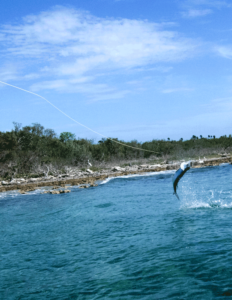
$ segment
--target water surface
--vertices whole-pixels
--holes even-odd
[[[226,299],[232,297],[232,165],[224,165],[212,168],[190,169],[180,182],[178,190],[180,201],[172,194],[172,171],[139,176],[123,177],[106,181],[95,188],[84,189],[73,188],[71,194],[50,195],[37,192],[26,195],[20,195],[14,192],[0,194],[0,299]]]

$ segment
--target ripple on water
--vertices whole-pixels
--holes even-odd
[[[23,195],[13,192],[1,194],[0,209],[0,237],[1,241],[0,254],[1,259],[0,276],[0,299],[137,299],[222,299],[231,295],[232,261],[231,251],[232,245],[231,227],[232,223],[232,189],[230,185],[232,177],[232,165],[190,170],[179,183],[178,191],[180,202],[172,193],[172,172],[167,172],[119,178],[107,181],[98,188],[85,190],[73,189],[72,193],[63,195],[42,195],[37,192]]]

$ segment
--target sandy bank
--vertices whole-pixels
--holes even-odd
[[[23,193],[35,190],[35,189],[47,186],[56,187],[64,187],[67,185],[75,186],[82,185],[88,185],[95,186],[95,182],[99,180],[104,180],[109,177],[115,177],[125,175],[137,174],[151,172],[157,172],[169,170],[177,170],[180,166],[180,162],[173,162],[173,163],[157,165],[148,165],[133,166],[124,168],[116,167],[98,172],[93,172],[89,174],[80,174],[79,176],[60,178],[50,176],[49,178],[32,178],[25,180],[16,179],[10,182],[4,181],[0,182],[0,192],[4,192],[14,190],[18,190]],[[228,157],[218,158],[206,159],[202,161],[193,160],[193,168],[197,168],[209,166],[214,166],[219,165],[222,163],[232,163],[232,157]]]

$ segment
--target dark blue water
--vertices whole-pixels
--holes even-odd
[[[187,172],[179,184],[178,191],[181,201],[178,201],[172,193],[172,172],[127,178],[114,179],[94,188],[84,189],[73,189],[71,194],[52,195],[44,194],[19,195],[15,193],[1,194],[0,199],[0,299],[226,299],[232,297],[232,165],[211,168],[193,169]]]

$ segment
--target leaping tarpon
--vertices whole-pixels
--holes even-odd
[[[176,172],[173,177],[173,185],[174,193],[179,200],[179,197],[176,191],[177,189],[178,183],[179,181],[183,176],[190,168],[192,165],[192,161],[187,161],[189,162],[185,162],[181,163],[180,167]]]

